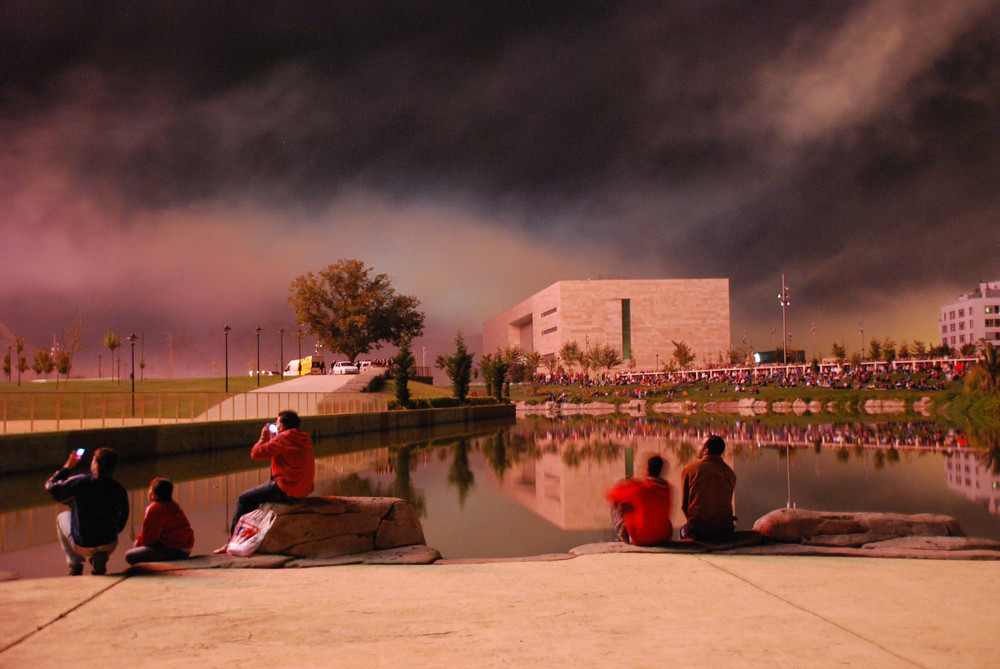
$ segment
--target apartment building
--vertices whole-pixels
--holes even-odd
[[[941,308],[940,317],[940,340],[942,345],[958,348],[965,344],[974,343],[983,340],[990,342],[1000,341],[1000,281],[980,282],[977,289],[970,293],[959,296],[958,300]]]

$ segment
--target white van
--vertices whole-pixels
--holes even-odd
[[[325,367],[323,356],[309,356],[303,358],[290,361],[285,367],[283,371],[283,376],[295,376],[313,374],[323,374]]]

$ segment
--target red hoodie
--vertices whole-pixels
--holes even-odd
[[[627,479],[618,483],[605,493],[608,499],[629,506],[625,514],[625,526],[633,545],[644,546],[654,546],[670,541],[672,533],[671,512],[671,490],[669,485],[664,479],[645,476]]]
[[[252,447],[251,458],[255,460],[272,460],[271,473],[279,488],[289,496],[295,498],[307,497],[314,490],[315,463],[311,439],[307,433],[296,429],[287,429],[266,440],[262,439]]]

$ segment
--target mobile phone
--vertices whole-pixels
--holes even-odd
[[[273,434],[277,434],[278,433],[278,429],[276,423],[269,423],[268,426],[269,431]]]
[[[86,450],[85,448],[80,448],[76,449],[75,454],[77,458],[81,458],[84,454]]]

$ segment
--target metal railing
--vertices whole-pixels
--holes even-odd
[[[235,395],[209,392],[156,392],[124,393],[82,392],[20,393],[0,393],[0,434],[9,434],[166,424],[273,418],[280,410],[291,409],[303,416],[385,411],[388,403],[384,398],[356,393],[292,392],[254,392]]]

